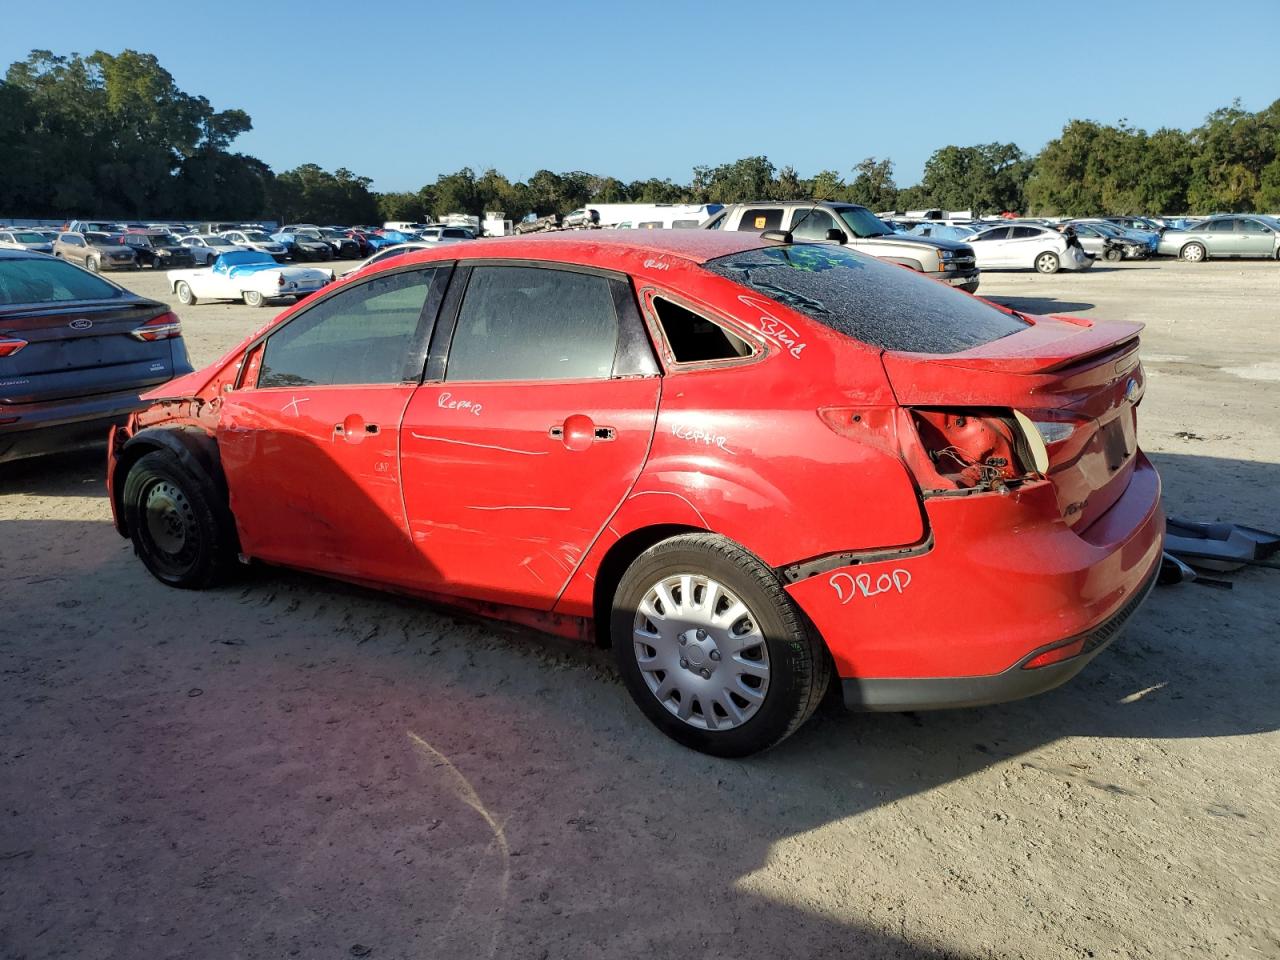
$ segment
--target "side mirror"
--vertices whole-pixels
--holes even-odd
[[[843,245],[848,242],[848,236],[843,230],[836,228],[831,228],[826,231],[826,240],[835,242]]]

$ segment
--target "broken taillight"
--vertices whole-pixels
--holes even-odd
[[[12,356],[22,349],[27,345],[27,341],[18,338],[8,337],[0,337],[0,358]]]
[[[926,455],[940,478],[961,489],[1003,487],[1010,481],[1023,477],[1034,467],[1025,439],[1010,411],[911,409],[911,415]]]
[[[177,337],[181,335],[181,323],[178,317],[172,312],[167,312],[152,319],[140,326],[130,331],[131,336],[144,341],[158,341]]]

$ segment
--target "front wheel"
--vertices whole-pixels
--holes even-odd
[[[615,593],[610,622],[613,645],[624,682],[637,705],[660,730],[685,746],[720,757],[740,757],[769,748],[791,734],[812,714],[830,681],[830,657],[772,571],[753,555],[727,539],[713,534],[688,534],[665,540],[641,554],[626,571]]]
[[[193,476],[170,450],[155,450],[144,455],[130,468],[123,492],[124,515],[135,551],[151,574],[167,585],[189,589],[202,589],[223,580],[234,567],[235,539],[229,518],[217,505],[217,496],[207,478]]]
[[[1046,275],[1056,274],[1060,268],[1060,262],[1058,256],[1054,253],[1050,252],[1046,252],[1039,255],[1035,261],[1035,268],[1037,272]]]
[[[89,272],[96,273],[100,273],[100,263],[98,259],[94,257],[87,257],[85,263],[85,267]]]
[[[1113,247],[1107,250],[1104,256],[1106,261],[1111,262],[1118,262],[1122,260],[1123,254],[1121,250]]]
[[[180,281],[176,284],[175,291],[179,300],[184,305],[192,305],[197,303],[197,299],[187,281]]]
[[[1202,244],[1193,242],[1185,245],[1182,249],[1180,255],[1183,260],[1194,263],[1201,262],[1206,259],[1206,249]]]
[[[250,307],[262,307],[266,305],[266,299],[260,291],[243,291],[243,299],[246,305]]]

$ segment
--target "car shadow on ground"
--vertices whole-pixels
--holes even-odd
[[[29,458],[0,464],[0,496],[15,494],[26,494],[42,496],[70,496],[105,495],[106,445],[105,441],[97,446],[40,457]]]
[[[1092,303],[1075,301],[1066,301],[1051,297],[999,296],[984,297],[992,302],[1024,314],[1038,315],[1055,314],[1072,314],[1094,309],[1096,305]]]
[[[1044,817],[1060,818],[1062,789],[1139,819],[1152,803],[1181,805],[1189,831],[1202,816],[1247,831],[1243,813],[1206,796],[1151,797],[1142,777],[1083,756],[1068,763],[1051,747],[1068,737],[1163,742],[1233,737],[1280,729],[1272,635],[1277,609],[1274,572],[1246,571],[1232,594],[1187,585],[1156,592],[1122,638],[1069,685],[1028,701],[973,710],[895,715],[854,715],[826,709],[783,746],[743,762],[718,761],[677,747],[649,727],[617,681],[608,654],[557,639],[460,620],[411,601],[292,572],[260,568],[232,586],[195,594],[156,585],[106,522],[7,521],[0,563],[13,622],[41,628],[38,644],[15,633],[0,641],[0,723],[8,749],[0,770],[10,787],[1,845],[9,880],[0,931],[18,956],[59,945],[71,955],[121,956],[162,948],[186,957],[342,953],[355,942],[375,947],[374,956],[753,956],[962,957],[989,954],[928,936],[932,901],[962,901],[981,925],[983,895],[968,893],[965,832],[993,828],[989,842],[1010,851],[1002,894],[1028,901],[1027,925],[984,933],[996,956],[1045,937],[1048,953],[1066,947],[1061,929],[1037,927],[1036,910],[1092,891],[1090,878],[1028,876],[1018,865],[1041,831],[1034,814],[1008,821],[999,789],[976,800],[955,787],[990,768],[1044,793]],[[1164,456],[1164,472],[1204,471],[1234,486],[1272,479],[1273,465]],[[884,875],[911,877],[920,895],[895,914]],[[792,883],[794,858],[832,867],[828,884]],[[32,487],[55,494],[81,476],[75,463]],[[1089,857],[1093,840],[1082,835],[1076,849],[1046,855]],[[940,790],[922,824],[916,797]],[[80,545],[70,563],[63,545]]]

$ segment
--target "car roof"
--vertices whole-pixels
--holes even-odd
[[[573,232],[477,239],[468,243],[440,248],[439,256],[430,257],[430,250],[417,255],[427,259],[463,260],[478,259],[528,259],[572,262],[608,268],[612,264],[616,266],[638,255],[674,257],[698,264],[717,258],[770,245],[753,232],[686,229],[678,230],[650,230]]]

